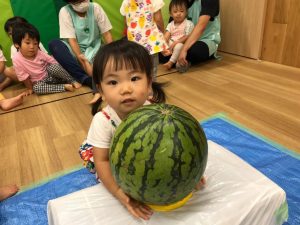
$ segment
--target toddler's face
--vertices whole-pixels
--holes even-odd
[[[23,39],[22,38],[21,46],[16,45],[16,46],[24,57],[27,59],[34,59],[36,56],[38,51],[39,45],[38,41],[37,40],[30,37],[29,36],[27,33]]]
[[[103,79],[100,84],[103,98],[107,103],[109,105],[115,110],[119,117],[123,120],[129,113],[142,106],[148,98],[148,97],[151,92],[151,85],[147,78],[146,73],[141,72],[134,69],[125,69],[115,70],[112,60],[109,60],[107,64],[103,75]]]
[[[176,6],[176,5],[172,7],[171,11],[171,15],[175,23],[179,23],[183,22],[187,15],[187,10],[185,6],[184,5],[180,6]]]

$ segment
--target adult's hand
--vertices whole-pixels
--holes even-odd
[[[182,49],[182,51],[181,51],[177,60],[177,63],[181,66],[186,66],[188,65],[188,61],[186,59],[187,53],[188,52]]]

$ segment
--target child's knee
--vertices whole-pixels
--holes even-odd
[[[61,46],[61,40],[57,39],[53,39],[55,40],[50,41],[48,44],[49,49],[52,54],[59,51],[59,46]]]

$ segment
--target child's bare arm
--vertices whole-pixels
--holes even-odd
[[[31,95],[33,92],[33,88],[32,81],[31,83],[29,76],[27,79],[23,81],[23,82],[27,89],[24,93],[25,96]]]
[[[152,211],[146,206],[132,199],[123,192],[123,191],[118,185],[115,181],[111,172],[108,155],[109,149],[103,149],[95,147],[94,148],[93,153],[95,166],[96,168],[97,173],[100,179],[106,188],[125,206],[132,215],[138,218],[141,218],[146,220],[150,218]]]
[[[93,65],[91,64],[90,63],[87,58],[86,58],[84,54],[80,54],[78,57],[81,61],[82,59],[83,65],[83,67],[84,71],[88,74],[86,75],[92,76],[93,70]]]
[[[4,61],[0,61],[0,73],[3,73],[5,68],[5,62]]]
[[[97,173],[100,179],[108,190],[114,195],[118,191],[119,187],[115,181],[111,172],[108,155],[109,149],[106,149],[94,147],[93,153],[95,166],[96,168]]]
[[[157,25],[159,30],[164,33],[165,32],[163,19],[162,15],[161,10],[158,10],[158,11],[154,13],[154,21],[155,21]]]
[[[171,33],[169,31],[165,31],[164,36],[165,39],[167,43],[168,43],[171,37]]]
[[[108,31],[102,34],[102,35],[106,44],[108,44],[112,42],[113,42],[113,38],[111,33],[112,32]]]

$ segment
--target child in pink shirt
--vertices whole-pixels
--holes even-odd
[[[15,45],[19,52],[13,57],[13,63],[15,71],[19,81],[23,81],[27,89],[26,94],[29,95],[34,92],[37,94],[44,94],[61,92],[66,91],[72,91],[76,88],[82,87],[80,83],[79,83],[62,68],[54,58],[43,52],[39,50],[39,46],[40,38],[38,30],[32,25],[28,23],[21,23],[14,27],[12,35],[14,45]]]
[[[192,31],[194,27],[194,25],[192,21],[186,19],[188,6],[187,4],[188,2],[184,0],[174,0],[170,2],[169,8],[169,12],[170,14],[173,19],[167,26],[166,31],[164,35],[169,45],[169,52],[165,51],[165,55],[171,55],[171,57],[168,62],[163,65],[168,70],[172,68],[172,67],[176,62],[179,56],[179,54],[182,48],[184,43],[187,39]]]

